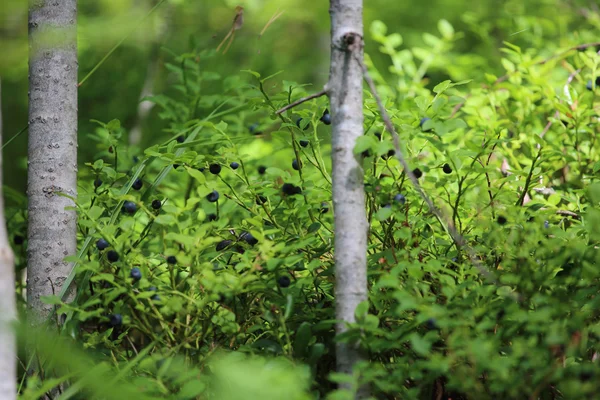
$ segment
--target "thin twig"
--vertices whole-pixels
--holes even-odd
[[[441,211],[435,206],[430,198],[425,193],[419,184],[418,180],[410,169],[408,164],[402,152],[400,145],[399,136],[395,130],[387,112],[376,89],[374,82],[370,76],[366,67],[361,59],[355,55],[354,57],[361,67],[364,77],[377,104],[386,128],[392,135],[397,158],[404,169],[406,174],[409,178],[418,194],[428,206],[431,212],[439,219],[441,224],[445,227],[457,247],[462,248],[468,255],[472,263],[479,271],[481,275],[496,285],[500,284],[494,274],[485,267],[477,257],[474,251],[467,245],[465,240],[455,227],[452,221],[445,217]],[[516,299],[520,301],[520,296],[513,292]]]
[[[288,110],[307,101],[320,97],[327,94],[327,91],[328,90],[324,89],[319,92],[300,99],[276,111],[276,114],[279,115]]]

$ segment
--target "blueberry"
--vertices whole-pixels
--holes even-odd
[[[139,268],[135,267],[133,268],[132,268],[130,272],[130,276],[134,281],[138,281],[142,278],[142,274]]]
[[[432,131],[430,130],[433,128],[424,129],[423,127],[426,122],[431,120],[430,118],[426,117],[425,117],[420,120],[420,126],[424,132]]]
[[[267,202],[267,198],[266,197],[262,195],[258,195],[256,199],[256,203],[257,205],[261,205]]]
[[[369,149],[366,150],[361,153],[362,157],[366,158],[371,156],[371,153]]]
[[[300,140],[299,143],[301,147],[307,147],[309,145],[309,141],[307,140]]]
[[[320,119],[321,123],[322,122],[326,125],[330,125],[331,123],[331,114],[330,114],[328,109],[326,109]]]
[[[139,161],[139,157],[137,156],[133,156],[133,158],[132,158],[134,163],[138,163]]]
[[[129,214],[133,214],[135,213],[137,208],[135,203],[134,203],[130,201],[125,201],[123,205],[122,209]]]
[[[399,193],[394,196],[394,201],[403,205],[406,203],[406,199],[404,195]]]
[[[374,134],[377,139],[381,140],[382,135],[381,132],[375,132]]]
[[[109,318],[109,323],[111,327],[117,327],[122,325],[122,318],[121,314],[112,314]]]
[[[101,251],[109,247],[109,243],[104,239],[102,238],[98,240],[96,244],[97,249]]]
[[[292,167],[293,169],[298,171],[299,169],[300,171],[301,165],[298,161],[298,159],[294,159],[292,162]]]
[[[382,155],[382,158],[386,160],[390,157],[392,157],[396,154],[394,149],[390,149],[387,153],[387,154]]]
[[[110,250],[109,252],[108,250],[107,257],[108,261],[113,262],[117,262],[119,259],[119,254],[114,250]]]
[[[139,190],[141,189],[143,185],[143,181],[139,178],[137,178],[132,185],[132,188],[135,190]]]
[[[594,90],[593,89],[593,87],[592,80],[588,80],[586,84],[586,89],[590,91]]]
[[[298,194],[301,194],[302,192],[301,188],[290,183],[285,183],[282,185],[282,189],[283,193],[290,196]]]
[[[253,123],[253,124],[249,126],[249,129],[250,133],[257,135],[261,134],[263,132],[259,131],[259,124],[257,123]]]
[[[218,218],[216,214],[212,213],[208,214],[207,217],[208,221],[216,221]]]
[[[296,124],[298,128],[302,129],[302,118],[298,118],[296,121]],[[307,130],[309,128],[310,124],[310,121],[309,124],[308,122],[304,128],[304,130]]]
[[[423,174],[421,170],[419,168],[415,168],[412,172],[414,176],[418,179],[420,179],[421,178]]]
[[[545,221],[544,222],[544,226],[547,230],[550,226],[550,224],[548,220],[547,220]]]
[[[448,163],[445,163],[442,168],[444,173],[448,174],[452,173],[453,170],[452,169]]]
[[[217,244],[216,247],[216,251],[221,251],[228,247],[228,246],[232,244],[232,241],[230,240],[223,240]]]
[[[175,256],[171,255],[167,257],[166,260],[168,264],[176,264],[177,262],[177,260]]]
[[[203,173],[204,172],[206,168],[204,167],[200,167],[198,168],[197,169],[197,170]]]
[[[176,169],[181,165],[178,164],[173,164],[173,168]]]
[[[214,163],[209,165],[209,170],[212,174],[217,175],[221,172],[221,166],[218,164]]]
[[[497,219],[498,224],[503,225],[507,223],[507,218],[503,216],[498,216]]]
[[[321,205],[320,212],[321,214],[326,213],[329,211],[329,204],[326,202],[322,202]]]
[[[247,243],[252,246],[258,243],[258,240],[249,232],[244,232],[240,235],[240,239],[244,240]]]
[[[162,204],[160,200],[156,199],[152,201],[151,205],[153,209],[157,210],[161,208]]]
[[[214,190],[206,196],[206,199],[210,202],[216,202],[219,198],[219,193],[215,190]]]
[[[154,295],[150,298],[154,301],[160,301],[161,299],[159,295],[157,294]]]
[[[425,323],[428,329],[437,329],[438,327],[438,326],[435,319],[433,318],[429,318]]]
[[[23,244],[24,240],[24,237],[20,235],[15,235],[13,238],[13,242],[15,245],[19,245]]]
[[[262,175],[265,174],[266,170],[266,167],[264,166],[259,166],[258,169],[258,173]]]
[[[177,137],[176,140],[179,143],[183,143],[185,141],[185,137],[182,135],[181,135]]]
[[[100,178],[97,178],[94,182],[94,187],[97,188],[101,186],[103,182]]]
[[[280,287],[285,288],[289,287],[289,286],[291,282],[290,278],[287,276],[280,276],[277,280],[278,284]]]
[[[239,167],[239,163],[235,162],[231,162],[230,167],[234,170],[238,169]]]

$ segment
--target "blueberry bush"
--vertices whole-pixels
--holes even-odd
[[[355,154],[363,160],[369,229],[369,301],[356,310],[360,320],[344,335],[336,338],[333,287],[330,115],[325,96],[278,115],[274,111],[313,91],[312,87],[285,80],[285,72],[268,76],[248,70],[226,77],[209,68],[215,52],[194,47],[172,58],[168,66],[178,94],[152,96],[167,127],[165,139],[143,150],[127,146],[125,131],[118,120],[100,122],[87,139],[96,145],[97,157],[80,169],[79,214],[80,252],[69,260],[76,262],[77,295],[72,303],[63,303],[58,295],[47,299],[65,319],[64,334],[98,359],[97,364],[115,385],[126,380],[142,397],[184,399],[201,398],[354,399],[352,390],[336,390],[336,384],[349,378],[335,373],[334,341],[358,339],[368,358],[352,375],[353,387],[368,386],[373,399],[588,399],[599,390],[600,286],[599,253],[600,153],[596,137],[600,129],[600,46],[572,34],[559,46],[523,48],[505,41],[500,65],[486,72],[465,70],[465,57],[454,48],[463,35],[442,19],[435,34],[425,34],[425,47],[404,48],[399,33],[389,33],[383,21],[371,23],[369,35],[390,64],[377,66],[367,54],[366,63],[401,140],[397,149],[384,126],[372,93],[365,90],[365,135],[356,143]],[[84,390],[102,398],[82,360],[75,363],[57,361],[56,376],[71,380],[71,397]],[[443,219],[431,212],[395,157],[401,149],[421,187],[443,214]],[[21,396],[33,399],[55,381],[28,378]],[[14,236],[18,264],[24,265],[22,236]],[[25,222],[19,213],[9,222],[16,233]],[[449,234],[449,226],[459,232],[464,242],[458,244]],[[430,82],[429,71],[448,79]]]

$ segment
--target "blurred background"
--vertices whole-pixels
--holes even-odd
[[[178,90],[167,64],[191,49],[215,49],[229,31],[237,5],[244,6],[244,23],[227,53],[211,60],[213,70],[225,77],[250,68],[265,77],[281,70],[279,79],[312,84],[316,91],[327,81],[329,57],[329,2],[325,0],[173,0],[160,2],[156,0],[79,0],[79,74],[81,81],[118,42],[124,41],[79,89],[79,135],[80,163],[92,161],[98,149],[90,139],[97,126],[91,120],[109,121],[117,118],[130,135],[136,134],[141,147],[165,140],[164,123],[157,116],[158,108],[138,107],[140,98],[145,95],[166,93],[172,95]],[[576,44],[600,41],[600,35],[587,37],[578,31],[600,32],[598,2],[583,0],[437,0],[409,2],[386,0],[365,0],[364,11],[366,51],[384,77],[390,62],[370,37],[369,28],[374,20],[382,20],[389,31],[401,34],[404,48],[424,46],[426,32],[436,33],[439,19],[449,20],[457,33],[454,45],[456,76],[448,76],[448,65],[438,72],[433,62],[426,76],[434,85],[444,79],[477,79],[488,73],[502,75],[501,50],[504,41],[550,55]],[[0,74],[2,85],[3,138],[4,143],[26,126],[28,81],[27,0],[0,0]],[[16,193],[25,193],[27,136],[25,132],[3,149],[5,184]],[[271,18],[283,12],[263,33],[259,36]],[[554,48],[541,48],[543,42],[554,44]],[[469,63],[469,76],[465,76],[464,63]]]

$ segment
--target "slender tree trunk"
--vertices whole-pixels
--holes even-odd
[[[11,325],[16,318],[15,282],[14,265],[14,256],[11,248],[9,244],[5,221],[2,187],[2,153],[0,150],[0,400],[11,400],[16,399],[16,343],[14,331]],[[1,100],[0,103],[0,147],[2,143],[2,119]],[[0,100],[1,98],[1,85],[0,87]]]
[[[364,173],[361,161],[352,153],[357,139],[363,134],[363,100],[362,71],[355,57],[362,59],[363,53],[359,43],[363,33],[362,12],[362,0],[331,0],[330,6],[332,46],[330,74],[328,89],[332,119],[333,199],[335,234],[336,306],[336,317],[340,322],[336,328],[338,334],[346,331],[348,322],[355,322],[355,312],[357,305],[367,299],[366,257],[368,224],[366,217],[364,186]],[[363,358],[355,344],[338,343],[336,350],[337,370],[342,373],[351,373],[354,365]]]
[[[65,207],[74,207],[73,201],[58,194],[62,193],[76,198],[77,156],[77,0],[29,0],[29,136],[28,159],[28,264],[27,293],[30,323],[35,325],[45,321],[53,307],[42,302],[41,297],[54,294],[58,295],[72,266],[64,261],[65,256],[76,254],[76,212]]]

